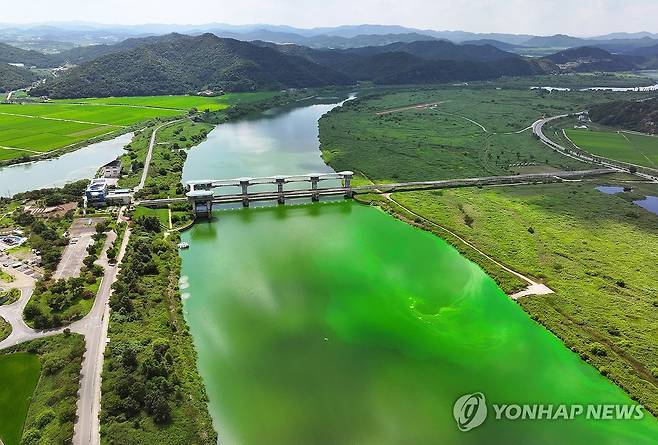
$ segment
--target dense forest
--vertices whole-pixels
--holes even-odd
[[[658,108],[658,98],[654,98],[646,101],[618,101],[609,103],[605,103],[593,106],[590,110],[590,118],[595,122],[609,126],[652,134],[657,134]]]
[[[57,66],[53,61],[53,57],[34,50],[26,50],[9,45],[4,43],[0,43],[0,64],[21,63],[28,67],[34,66],[39,68]]]
[[[35,90],[36,94],[47,94],[52,97],[127,96],[136,95],[183,94],[205,89],[233,91],[246,91],[266,89],[296,88],[346,84],[352,83],[348,77],[329,68],[321,66],[301,57],[282,54],[274,50],[231,39],[221,39],[209,33],[196,37],[180,36],[119,53],[106,55],[84,64],[40,88]]]
[[[0,92],[10,91],[28,86],[38,79],[36,75],[24,68],[17,67],[6,64],[0,64]]]

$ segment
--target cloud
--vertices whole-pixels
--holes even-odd
[[[300,27],[309,27],[367,23],[400,25],[439,30],[456,30],[540,34],[568,33],[574,35],[591,35],[617,31],[658,31],[655,18],[658,14],[658,2],[651,0],[433,0],[282,0],[273,1],[253,0],[187,0],[183,2],[178,0],[31,0],[29,9],[21,2],[11,1],[3,5],[1,22],[85,21],[123,24],[160,23],[197,24],[216,22],[237,24],[256,23],[285,24]]]

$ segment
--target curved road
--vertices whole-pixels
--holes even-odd
[[[113,231],[108,235],[101,258],[96,262],[104,268],[105,272],[91,310],[86,316],[68,326],[47,330],[35,330],[26,325],[23,319],[23,311],[34,290],[35,280],[29,276],[16,272],[17,278],[16,287],[21,290],[21,298],[11,305],[0,306],[0,314],[12,327],[12,333],[0,343],[1,350],[24,342],[61,333],[67,328],[85,337],[86,349],[82,365],[77,407],[77,418],[74,428],[73,443],[77,445],[100,444],[100,427],[99,422],[101,387],[101,377],[105,345],[107,341],[107,333],[109,318],[109,299],[112,291],[111,286],[116,281],[119,265],[124,256],[131,232],[129,226],[125,232],[117,259],[117,265],[108,264],[107,250],[116,239],[116,235]]]
[[[534,134],[538,136],[541,141],[555,151],[563,155],[579,161],[604,166],[621,172],[630,173],[628,169],[614,163],[614,159],[608,161],[583,154],[563,146],[548,138],[543,132],[543,127],[546,123],[570,116],[566,114],[561,115],[540,119],[536,121],[532,124],[532,130]],[[652,181],[658,180],[656,177],[640,172],[636,172],[635,175]]]

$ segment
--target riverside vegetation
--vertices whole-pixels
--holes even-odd
[[[498,187],[392,194],[393,202],[374,201],[395,214],[435,232],[463,251],[469,249],[434,226],[425,225],[415,214],[448,229],[508,266],[547,284],[556,294],[523,298],[518,302],[532,318],[544,325],[564,341],[566,345],[654,413],[658,414],[658,350],[652,336],[651,322],[658,312],[657,290],[653,265],[658,264],[658,218],[631,203],[640,194],[657,194],[656,186],[637,183],[633,177],[621,176],[592,181],[535,186]],[[596,93],[552,93],[540,101],[537,92],[492,90],[454,92],[450,90],[422,89],[388,93],[358,100],[328,114],[320,121],[320,133],[324,157],[336,170],[351,169],[374,181],[437,179],[519,171],[511,165],[519,161],[537,164],[524,169],[589,168],[587,164],[560,157],[531,137],[521,134],[488,137],[474,125],[467,133],[463,119],[448,112],[473,119],[492,132],[510,131],[528,125],[543,113],[549,115],[577,111],[582,105],[610,97]],[[479,264],[509,293],[519,285],[499,272],[473,251],[468,257]],[[593,188],[608,181],[632,182],[633,191],[612,196],[600,193]],[[435,109],[418,109],[378,116],[377,112],[410,104],[427,102],[447,100]]]
[[[180,271],[180,262],[176,246],[177,236],[163,237],[157,218],[146,216],[137,220],[110,303],[112,309],[109,334],[113,341],[107,348],[103,372],[101,433],[103,442],[110,444],[145,443],[177,443],[215,444],[218,440],[206,407],[207,399],[204,387],[196,368],[196,354],[182,312],[178,282]]]

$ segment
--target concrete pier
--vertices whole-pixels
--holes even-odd
[[[272,199],[283,205],[287,198],[298,198],[309,197],[314,201],[319,201],[322,196],[342,194],[349,199],[354,195],[350,183],[354,172],[348,171],[336,173],[314,173],[299,175],[228,179],[222,180],[211,180],[191,181],[187,183],[188,191],[186,195],[188,200],[193,206],[196,215],[202,216],[210,215],[212,205],[208,206],[208,202],[235,202],[237,197],[244,207],[249,207],[250,201],[255,200],[265,200]],[[276,191],[266,192],[249,192],[249,186],[268,184],[276,185]],[[227,187],[239,188],[239,194],[229,195],[215,194],[214,190]],[[310,182],[310,189],[302,189],[286,190],[285,185],[289,183],[299,183]],[[320,187],[320,182],[329,180],[342,181],[342,187],[334,187],[326,188]]]

